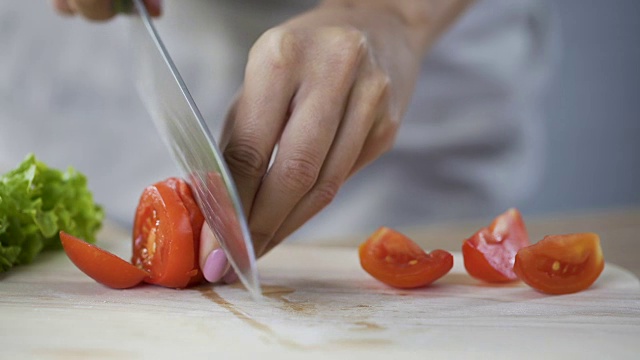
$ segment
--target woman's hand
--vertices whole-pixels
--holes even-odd
[[[221,141],[221,147],[237,185],[248,220],[257,256],[262,256],[330,203],[346,180],[356,172],[391,148],[414,88],[423,56],[442,31],[455,19],[472,0],[325,0],[315,8],[265,32],[256,42],[249,53],[243,86],[230,110]],[[117,7],[114,0],[53,0],[54,7],[63,14],[79,14],[91,20],[105,20],[115,16]],[[200,263],[209,281],[218,282],[229,267],[210,230],[205,224],[201,238]],[[159,0],[144,0],[150,14],[158,16],[161,9]],[[234,274],[227,274],[225,278],[231,280]]]
[[[72,16],[73,15],[80,15],[90,20],[99,21],[104,21],[112,18],[118,13],[119,7],[127,0],[52,0],[52,5],[60,14]],[[156,17],[161,14],[161,0],[144,0],[144,2],[148,11],[151,16]]]
[[[406,0],[402,1],[325,1],[316,8],[267,31],[257,41],[249,53],[243,86],[230,110],[221,142],[225,157],[238,187],[258,256],[265,254],[332,201],[343,184],[350,176],[391,148],[402,117],[410,100],[424,53],[443,28],[464,7],[436,2]],[[271,164],[272,154],[278,149]]]

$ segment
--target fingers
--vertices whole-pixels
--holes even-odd
[[[52,4],[55,10],[64,15],[73,15],[78,14],[90,20],[97,21],[104,21],[110,19],[116,15],[118,10],[117,4],[122,2],[125,0],[52,0]],[[154,17],[160,16],[162,11],[161,0],[144,0],[145,5],[150,15]]]
[[[73,11],[75,13],[79,14],[88,19],[96,21],[104,21],[113,17],[116,13],[113,1],[109,0],[68,0],[68,5]]]
[[[264,255],[331,202],[360,159],[371,159],[375,154],[379,155],[384,150],[376,151],[365,148],[365,144],[368,140],[370,134],[375,131],[375,125],[385,118],[389,100],[389,80],[385,73],[375,70],[366,70],[358,79],[349,97],[349,102],[341,125],[317,181],[313,187],[294,208],[290,215],[281,226],[260,255]]]
[[[376,125],[368,135],[366,140],[362,147],[362,150],[358,158],[352,168],[348,176],[350,177],[375,160],[390,149],[393,146],[399,125],[397,118],[387,112],[380,116]]]
[[[292,113],[283,130],[278,143],[278,152],[270,169],[259,185],[249,217],[256,253],[260,254],[295,206],[315,185],[343,117],[348,96],[358,72],[364,50],[361,39],[353,33],[336,33],[333,28],[313,40],[327,45],[328,52],[312,53],[313,58],[302,58],[299,66],[305,77],[297,91],[291,107]],[[301,46],[302,38],[299,43],[293,44],[294,48]]]
[[[70,16],[75,14],[75,10],[71,8],[67,0],[52,0],[52,5],[53,7],[59,14],[64,15]]]
[[[261,37],[252,48],[245,73],[246,81],[241,93],[233,106],[224,129],[221,143],[226,161],[237,186],[245,214],[249,216],[256,193],[266,172],[272,153],[284,127],[292,99],[298,85],[298,80],[288,72],[295,61],[295,52],[289,45],[287,35],[272,30]]]
[[[215,283],[220,281],[226,276],[230,276],[230,265],[225,255],[208,224],[205,222],[200,233],[199,264],[205,278],[208,282]]]
[[[200,267],[206,280],[211,283],[217,283],[221,281],[227,284],[235,283],[238,279],[237,274],[228,261],[226,256],[215,237],[211,229],[206,222],[205,222],[200,233],[200,250],[199,255]]]
[[[390,148],[398,124],[392,122],[389,114],[390,90],[389,78],[374,61],[365,34],[348,27],[324,27],[312,32],[299,32],[287,27],[271,29],[261,37],[251,50],[242,91],[231,109],[224,128],[221,142],[225,157],[238,188],[243,206],[248,218],[256,254],[260,256],[284,239],[332,201],[338,190],[355,169],[363,166]],[[277,145],[277,153],[270,167],[269,163]]]
[[[265,177],[257,194],[249,217],[256,253],[259,254],[271,239],[280,225],[298,202],[311,188],[315,183],[336,132],[341,114],[330,114],[336,110],[327,112],[320,109],[322,101],[310,100],[296,108],[282,136],[279,146],[278,153],[271,169]]]

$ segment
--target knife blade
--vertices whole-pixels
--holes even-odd
[[[149,112],[160,135],[192,189],[200,209],[241,282],[255,300],[260,298],[261,294],[257,271],[255,255],[248,226],[238,194],[237,189],[219,149],[194,101],[158,33],[144,5],[142,0],[133,0],[134,9],[138,16],[133,17],[133,39],[136,50],[136,70],[138,91]]]

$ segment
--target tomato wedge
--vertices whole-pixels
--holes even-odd
[[[133,233],[133,254],[131,264],[104,250],[64,233],[60,234],[62,243],[68,256],[77,267],[98,282],[113,288],[126,288],[134,286],[143,281],[167,287],[182,288],[204,282],[204,277],[199,267],[200,232],[204,222],[204,217],[195,201],[190,186],[181,178],[169,178],[148,187],[144,190],[136,210]]]
[[[145,271],[131,264],[111,253],[75,237],[64,232],[60,232],[60,240],[67,255],[76,266],[87,275],[96,281],[111,288],[122,289],[134,287],[142,282],[149,274]]]
[[[465,268],[472,277],[488,282],[497,283],[514,281],[518,278],[513,269],[516,254],[518,250],[531,244],[520,212],[514,207],[494,219],[490,225],[481,229],[463,242],[462,251]]]
[[[381,227],[359,246],[359,256],[362,268],[379,281],[396,288],[415,288],[429,285],[449,272],[453,266],[453,256],[445,250],[435,250],[428,254],[417,244],[401,233],[386,227]]]
[[[514,269],[521,280],[538,291],[550,294],[564,294],[573,293],[587,289],[597,280],[604,268],[604,260],[598,235],[593,233],[575,233],[577,234],[555,235],[547,236],[536,244],[526,247],[517,252]]]
[[[199,283],[203,280],[203,275],[199,267],[198,259],[199,245],[199,236],[204,220],[203,216],[193,198],[190,188],[181,178],[170,178],[145,188],[136,211],[133,232],[133,250],[132,263],[139,268],[146,271],[150,274],[144,281],[167,287],[182,288]]]

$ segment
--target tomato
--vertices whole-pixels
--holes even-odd
[[[415,288],[429,285],[449,272],[453,266],[453,255],[443,250],[435,250],[428,254],[417,244],[401,233],[386,227],[381,227],[368,238],[359,248],[359,256],[362,268],[379,281],[396,288]]]
[[[145,271],[106,251],[64,232],[60,232],[60,238],[64,249],[67,255],[76,266],[87,275],[100,283],[113,288],[121,289],[133,287],[141,283],[149,274]]]
[[[590,287],[597,279],[604,268],[604,260],[598,235],[593,233],[576,233],[578,234],[556,235],[547,236],[536,244],[526,247],[517,252],[514,269],[521,280],[538,291],[551,294],[566,294],[581,291]]]
[[[204,217],[195,201],[189,186],[184,180],[177,178],[170,178],[146,188],[141,197],[136,212],[133,234],[133,255],[131,264],[106,251],[67,234],[61,233],[62,244],[68,256],[77,267],[95,280],[107,286],[115,288],[125,288],[134,286],[143,281],[167,287],[182,288],[205,281],[199,266],[200,231],[204,223]]]
[[[205,221],[204,215],[196,202],[190,187],[184,180],[177,178],[170,178],[166,181],[176,188],[181,199],[188,212],[193,234],[194,258],[195,267],[198,271],[196,275],[190,281],[189,285],[192,285],[200,283],[204,281],[204,274],[200,271],[199,267],[200,233]]]
[[[144,281],[167,287],[182,288],[198,283],[204,279],[198,263],[199,237],[204,220],[203,216],[193,198],[190,188],[181,178],[170,178],[146,188],[141,197],[135,215],[133,234],[133,250],[132,263],[150,274]]]
[[[530,244],[528,235],[520,212],[513,208],[495,218],[489,226],[481,229],[463,242],[462,251],[465,268],[472,277],[488,282],[497,283],[517,280],[517,276],[512,269],[517,251]]]

